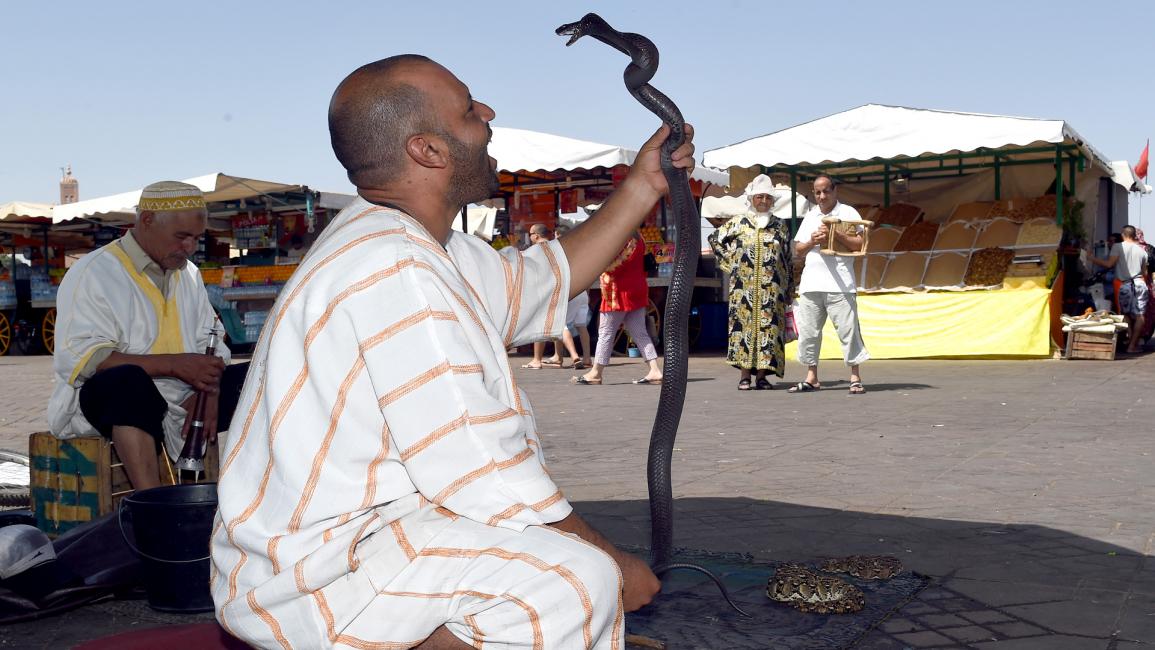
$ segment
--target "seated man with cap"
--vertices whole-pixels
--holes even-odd
[[[48,421],[53,435],[63,438],[98,434],[112,440],[135,490],[159,486],[158,452],[163,447],[172,459],[179,455],[198,391],[207,396],[204,428],[209,440],[215,439],[219,421],[228,425],[248,364],[227,366],[231,352],[222,344],[216,345],[216,357],[204,354],[210,335],[218,323],[197,266],[188,262],[207,226],[207,210],[202,192],[196,186],[166,180],[144,187],[137,209],[135,226],[123,237],[88,254],[70,268],[60,285],[57,301],[56,345],[54,355],[55,389],[48,406]]]

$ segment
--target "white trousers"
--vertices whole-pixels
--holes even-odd
[[[532,526],[518,532],[458,518],[417,553],[407,568],[386,584],[377,586],[377,595],[365,610],[359,612],[337,640],[336,647],[406,647],[426,637],[443,623],[455,636],[474,647],[518,649],[582,648],[616,650],[624,645],[624,616],[621,599],[621,574],[615,562],[606,553],[572,535],[545,526]]]
[[[858,319],[856,295],[831,292],[811,292],[799,295],[794,311],[795,320],[798,331],[798,361],[805,366],[818,366],[822,340],[822,330],[829,315],[841,342],[844,362],[849,366],[858,365],[870,358],[862,337]]]

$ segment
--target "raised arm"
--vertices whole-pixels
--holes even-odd
[[[560,240],[569,262],[571,275],[570,294],[567,299],[588,288],[610,264],[649,213],[654,204],[667,193],[668,188],[659,163],[659,149],[670,131],[663,125],[641,148],[629,174],[622,184],[596,213]],[[675,167],[691,171],[694,166],[692,137],[694,129],[686,124],[686,141],[672,156]]]

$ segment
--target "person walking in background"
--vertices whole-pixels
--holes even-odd
[[[544,367],[559,368],[564,367],[561,352],[563,345],[569,355],[573,369],[584,369],[590,367],[590,342],[588,328],[589,313],[588,304],[588,291],[582,291],[567,303],[566,327],[559,338],[552,339],[554,346],[554,355],[548,359],[543,359],[546,341],[537,341],[533,343],[533,359],[520,367],[524,369],[540,369]],[[530,228],[528,234],[531,245],[547,242],[553,238],[548,228],[543,224],[533,224]],[[581,339],[584,357],[578,354],[573,337],[570,331],[571,326],[578,330]]]
[[[747,213],[733,217],[708,237],[719,267],[730,276],[728,296],[728,337],[727,362],[741,371],[737,390],[769,390],[774,387],[766,378],[767,371],[782,378],[785,366],[785,313],[792,296],[793,285],[792,246],[787,225],[771,213],[774,206],[773,183],[767,175],[759,175],[746,187],[745,194],[751,208]]]
[[[593,365],[589,372],[572,378],[571,383],[586,385],[600,385],[603,381],[603,370],[609,363],[613,348],[614,338],[619,328],[624,326],[649,367],[647,375],[632,382],[638,384],[660,384],[663,377],[655,347],[646,327],[645,310],[649,303],[648,288],[644,266],[645,244],[639,233],[634,235],[608,269],[601,274],[601,300],[598,338]]]

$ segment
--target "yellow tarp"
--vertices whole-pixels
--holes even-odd
[[[857,300],[864,341],[873,359],[949,357],[1048,357],[1051,353],[1049,300],[1052,292],[1046,286],[1044,277],[1032,278],[1008,278],[1003,289],[986,291],[868,294],[859,294]],[[820,359],[842,359],[841,345],[829,320],[824,332]],[[787,344],[787,359],[797,359],[797,342]]]

